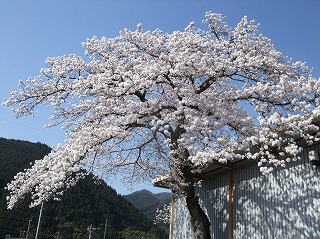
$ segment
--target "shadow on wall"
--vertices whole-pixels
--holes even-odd
[[[235,198],[235,238],[279,238],[283,239],[288,238],[320,238],[320,230],[318,226],[320,222],[320,180],[319,169],[307,162],[295,162],[293,167],[273,171],[275,172],[267,176],[261,176],[259,169],[251,167],[236,173]]]
[[[253,238],[292,239],[301,239],[320,238],[320,207],[320,169],[310,164],[307,155],[308,151],[306,149],[300,161],[290,163],[285,169],[276,169],[271,175],[263,176],[256,165],[234,171],[234,238],[241,239]],[[199,194],[202,205],[211,221],[212,227],[212,237],[222,239],[229,238],[230,230],[230,225],[229,180],[229,175],[223,175],[212,179],[204,181],[199,189]],[[176,204],[174,232],[174,238],[179,239],[186,238],[193,239],[189,214],[185,205],[184,198],[176,199]]]
[[[174,224],[173,228],[174,232],[173,238],[176,239],[181,239],[183,238],[194,239],[191,227],[190,219],[190,215],[187,208],[185,200],[183,197],[181,197],[175,199],[175,203]]]
[[[228,175],[223,175],[221,177],[206,181],[202,183],[198,189],[198,193],[201,201],[201,204],[209,218],[211,222],[212,238],[220,238],[218,239],[228,238],[229,233],[228,229],[229,217],[229,194],[228,179]],[[186,206],[185,199],[183,198],[179,198],[175,200],[174,232],[174,239],[194,239],[192,232],[190,220],[190,216]]]
[[[204,181],[199,189],[198,189],[201,200],[202,207],[205,208],[206,213],[210,219],[211,223],[212,238],[229,238],[229,227],[230,227],[229,223],[230,217],[229,213],[230,209],[229,196],[229,174],[223,175],[216,178],[210,180]]]

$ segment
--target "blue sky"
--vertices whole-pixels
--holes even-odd
[[[82,42],[93,36],[115,37],[124,28],[135,30],[138,23],[142,23],[144,30],[151,30],[158,28],[169,33],[175,30],[182,30],[193,20],[199,27],[206,11],[210,11],[224,14],[229,25],[234,27],[241,19],[245,15],[261,24],[260,33],[272,39],[276,49],[295,60],[306,61],[309,66],[314,67],[314,74],[318,79],[320,71],[320,0],[314,0],[223,0],[181,0],[120,0],[116,1],[100,0],[50,0],[12,0],[8,1],[2,0],[0,4],[0,98],[2,103],[4,98],[9,97],[11,91],[16,90],[18,82],[39,74],[40,68],[45,67],[44,61],[47,57],[74,54],[83,55]],[[47,124],[50,110],[42,108],[37,116],[14,119],[10,110],[0,106],[0,137],[19,139],[45,143],[52,146],[64,140],[63,133],[60,128],[42,130],[43,125]],[[121,194],[125,194],[129,192],[117,182],[111,185]],[[160,190],[152,187],[148,184],[134,186],[135,190],[145,187],[155,192]]]

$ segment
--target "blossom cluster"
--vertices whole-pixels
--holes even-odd
[[[170,202],[169,204],[165,204],[162,208],[157,208],[156,210],[154,222],[156,224],[170,224],[171,220],[171,214],[172,206]]]
[[[33,194],[34,205],[72,185],[78,180],[71,179],[82,167],[98,175],[105,176],[121,172],[126,179],[133,181],[147,180],[160,175],[171,175],[172,188],[179,190],[191,185],[187,178],[201,172],[202,167],[216,160],[225,163],[238,158],[247,158],[257,160],[263,173],[271,172],[274,166],[284,166],[289,159],[298,159],[300,150],[296,140],[301,138],[310,144],[319,140],[318,127],[315,121],[319,115],[320,81],[311,75],[311,71],[304,62],[293,62],[276,50],[269,39],[258,33],[258,24],[244,17],[234,29],[225,23],[222,15],[208,12],[203,23],[208,26],[207,30],[196,27],[193,22],[183,31],[176,31],[170,34],[158,30],[144,31],[140,23],[135,31],[124,29],[116,38],[94,37],[82,43],[88,60],[76,55],[48,58],[46,62],[48,67],[41,70],[41,75],[20,83],[20,91],[14,91],[3,104],[13,109],[14,114],[18,117],[35,113],[37,106],[43,104],[52,108],[51,122],[48,126],[62,125],[66,131],[66,145],[59,147],[27,170],[17,174],[7,188],[10,192],[8,199],[10,208],[29,191]],[[186,173],[187,167],[192,173]]]

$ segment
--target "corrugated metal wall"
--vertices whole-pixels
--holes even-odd
[[[260,173],[259,168],[255,165],[240,169],[234,171],[234,238],[241,239],[257,239],[261,238],[272,239],[320,238],[320,168],[310,164],[308,157],[308,153],[310,149],[315,149],[319,152],[320,150],[319,145],[306,148],[302,154],[301,160],[295,162],[291,162],[286,168],[274,170],[272,174],[264,176]],[[199,195],[202,201],[202,204],[211,220],[213,237],[220,239],[229,238],[230,234],[230,226],[229,179],[229,175],[227,174],[209,180],[205,180],[199,190]],[[174,239],[192,239],[191,226],[189,220],[189,215],[183,199],[177,199],[176,203],[174,233]]]
[[[173,218],[174,222],[171,226],[171,231],[173,228],[173,238],[172,237],[172,233],[170,238],[172,239],[194,239],[192,232],[189,213],[187,209],[186,203],[184,198],[180,197],[181,198],[176,198],[173,205],[175,209],[174,208]]]
[[[198,191],[202,206],[205,210],[211,221],[212,234],[214,238],[220,239],[221,238],[228,238],[229,229],[229,187],[225,185],[228,181],[228,175],[222,175],[222,176],[209,180],[204,181],[198,189]],[[171,239],[193,239],[190,221],[190,216],[188,211],[186,205],[184,198],[176,198],[174,204],[175,209],[174,214],[174,237]]]
[[[320,238],[320,227],[318,227],[320,220],[320,179],[319,168],[310,164],[308,157],[308,153],[311,148],[319,150],[319,145],[304,149],[301,160],[295,162],[291,162],[286,168],[276,170],[271,174],[267,176],[262,176],[257,166],[252,166],[234,171],[235,191],[235,238],[279,238],[283,239],[288,238]]]
[[[199,195],[202,201],[202,205],[210,219],[211,223],[212,234],[214,235],[214,238],[228,238],[229,230],[229,190],[228,179],[229,175],[227,174],[213,179],[207,180],[204,181],[199,189]]]

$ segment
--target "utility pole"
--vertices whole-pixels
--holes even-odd
[[[106,235],[107,227],[107,220],[106,218],[105,224],[104,235],[104,239],[106,239]]]
[[[100,229],[101,228],[98,228],[92,227],[92,223],[91,225],[87,227],[87,229],[89,232],[89,239],[91,239],[92,233],[92,231]]]
[[[28,239],[29,229],[30,231],[30,226],[32,218],[32,216],[30,220],[29,219],[28,227],[26,233],[26,235],[25,239]]]
[[[41,219],[43,208],[43,203],[42,201],[41,205],[39,217],[38,222],[37,228],[36,232],[35,239],[38,239],[38,235],[40,226]]]
[[[89,232],[89,239],[91,239],[91,235],[93,230],[92,225],[92,223],[87,229]]]

